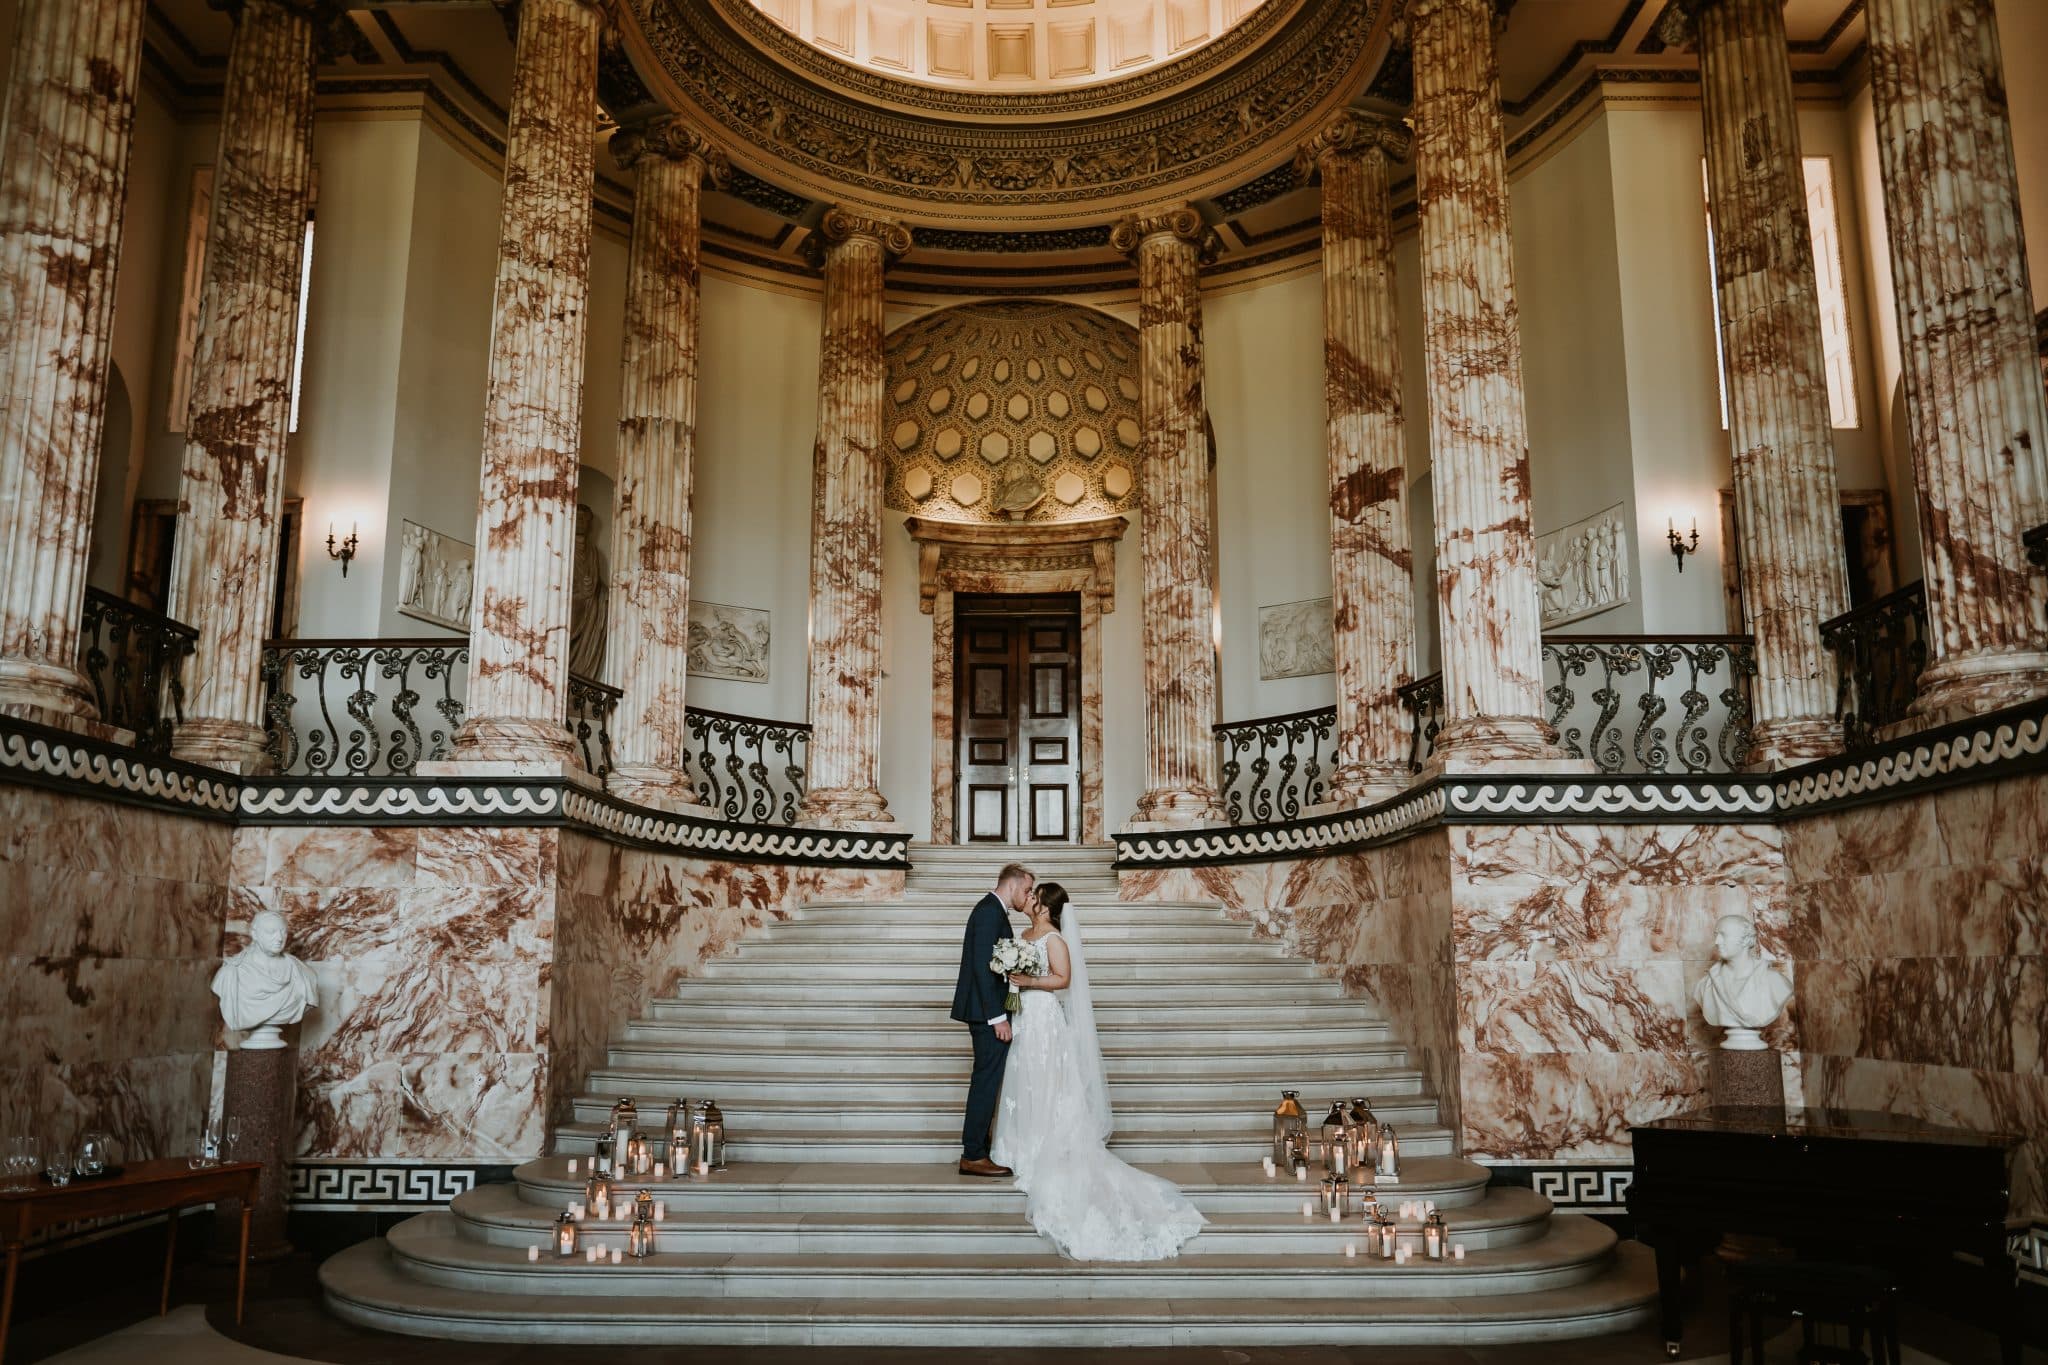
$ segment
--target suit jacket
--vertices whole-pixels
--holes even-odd
[[[965,930],[960,971],[951,1013],[952,1019],[965,1023],[985,1023],[1006,1014],[1007,979],[988,969],[998,940],[1013,937],[1002,901],[991,891],[985,894],[974,907]]]

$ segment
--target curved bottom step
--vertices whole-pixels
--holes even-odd
[[[328,1309],[349,1323],[405,1335],[477,1341],[582,1343],[616,1345],[702,1344],[1050,1347],[1502,1343],[1573,1339],[1624,1331],[1653,1319],[1656,1294],[1653,1255],[1638,1243],[1619,1244],[1612,1267],[1592,1280],[1543,1292],[1465,1297],[1214,1300],[1148,1299],[1037,1300],[656,1298],[565,1295],[499,1295],[423,1284],[404,1275],[381,1238],[343,1250],[320,1268],[320,1279]]]

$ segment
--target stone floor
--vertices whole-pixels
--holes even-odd
[[[230,1293],[203,1270],[181,1273],[177,1306],[168,1318],[154,1318],[154,1282],[147,1275],[58,1309],[37,1312],[33,1299],[24,1305],[7,1353],[10,1362],[51,1361],[69,1365],[294,1365],[566,1365],[607,1358],[628,1359],[641,1365],[959,1365],[1076,1365],[1099,1359],[1130,1365],[1649,1365],[1665,1361],[1654,1331],[1551,1344],[1471,1348],[1387,1347],[1085,1351],[1010,1349],[964,1350],[726,1348],[634,1348],[618,1353],[559,1347],[453,1343],[387,1335],[342,1324],[325,1314],[319,1302],[312,1258],[301,1256],[252,1282],[247,1323],[237,1330],[225,1305]],[[1997,1365],[1996,1343],[1989,1333],[1910,1304],[1903,1316],[1906,1365]],[[1686,1360],[1704,1365],[1725,1361],[1725,1307],[1716,1276],[1709,1274],[1687,1320]],[[1787,1365],[1796,1358],[1796,1333],[1773,1341],[1768,1365]],[[2029,1347],[2025,1365],[2048,1365],[2048,1351]],[[2043,1324],[2035,1322],[2029,1336],[2039,1341]]]

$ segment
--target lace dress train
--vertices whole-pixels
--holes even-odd
[[[1035,1228],[1069,1257],[1085,1261],[1146,1261],[1173,1258],[1207,1221],[1173,1183],[1136,1169],[1106,1150],[1104,1117],[1096,1115],[1078,1078],[1073,1037],[1061,993],[1025,990],[1006,1067],[992,1156],[1015,1171],[1016,1185],[1027,1194],[1027,1216]]]

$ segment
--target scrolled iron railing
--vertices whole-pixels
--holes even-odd
[[[689,707],[685,714],[694,753],[693,780],[704,803],[730,820],[764,824],[794,825],[805,793],[811,727],[806,723],[778,722]]]
[[[176,726],[183,721],[182,662],[196,650],[197,631],[192,627],[97,588],[87,588],[81,610],[78,665],[92,686],[99,719],[135,733],[137,747],[147,752],[168,753]]]
[[[578,746],[585,769],[602,780],[608,777],[613,766],[609,724],[624,693],[620,688],[571,674],[568,681],[568,727]]]
[[[1748,747],[1752,718],[1749,684],[1755,673],[1754,644],[1748,636],[1682,635],[1661,636],[1557,635],[1542,643],[1547,719],[1556,730],[1560,747],[1573,759],[1591,759],[1603,774],[1703,774],[1739,770]],[[1401,689],[1402,704],[1412,719],[1410,770],[1419,770],[1429,758],[1442,722],[1442,674],[1432,674]]]
[[[321,777],[406,776],[422,761],[445,758],[464,716],[469,650],[467,641],[442,638],[273,640],[263,648],[266,743],[275,775]]]
[[[1883,728],[1906,718],[1927,660],[1927,614],[1923,582],[1915,582],[1820,624],[1821,639],[1836,658],[1838,677],[1836,715],[1843,725],[1845,747],[1854,750],[1872,745]]]
[[[1227,816],[1232,825],[1297,819],[1303,810],[1327,799],[1329,778],[1336,765],[1334,706],[1217,725],[1212,728],[1220,751],[1220,785]]]

